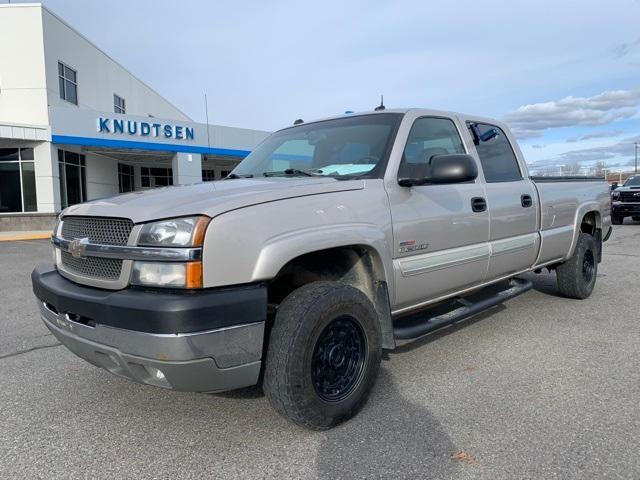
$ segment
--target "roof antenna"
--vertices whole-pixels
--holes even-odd
[[[297,125],[304,123],[304,121],[303,120],[299,118],[300,119],[296,119],[293,123],[294,126]]]
[[[374,108],[374,111],[380,111],[385,110],[386,107],[385,107],[383,99],[383,95],[381,95],[381,100],[380,105]]]

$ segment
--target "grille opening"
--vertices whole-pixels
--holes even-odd
[[[105,217],[67,216],[62,219],[61,235],[65,240],[85,239],[94,244],[121,246],[127,246],[134,225],[132,221],[124,218]],[[116,282],[120,279],[123,267],[123,260],[98,257],[77,258],[67,252],[61,251],[60,266],[63,271],[76,276],[103,281]]]
[[[61,234],[63,238],[70,240],[78,238],[88,238],[90,243],[94,243],[112,245],[127,245],[130,233],[133,228],[133,222],[128,219],[104,217],[92,217],[70,216],[63,218],[63,221]]]
[[[67,313],[66,315],[66,319],[72,322],[81,324],[87,326],[92,327],[92,328],[96,326],[96,322],[90,318],[88,317],[82,316],[78,314],[71,313]]]
[[[50,311],[56,314],[58,314],[58,312],[57,308],[53,305],[47,302],[44,302],[44,306]]]
[[[636,196],[638,192],[632,192],[628,191],[630,192],[620,192],[620,200],[624,202],[640,202],[640,196]]]
[[[62,251],[61,256],[62,264],[65,269],[75,274],[86,277],[103,279],[108,280],[118,280],[120,276],[123,261],[119,259],[115,259],[96,257],[77,258],[66,252]]]

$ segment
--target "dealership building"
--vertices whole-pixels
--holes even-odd
[[[268,132],[197,123],[41,4],[1,4],[0,9],[0,231],[49,229],[52,225],[56,214],[69,205],[120,193],[163,186],[209,181],[222,178],[266,136]]]

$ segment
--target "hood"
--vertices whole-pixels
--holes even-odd
[[[182,216],[203,214],[214,217],[228,211],[262,203],[305,196],[360,189],[364,188],[364,180],[350,180],[342,181],[327,177],[237,179],[158,188],[134,192],[95,200],[67,208],[63,213],[69,215],[104,216],[129,218],[135,223]]]
[[[625,187],[621,186],[612,191],[614,192],[616,192],[631,191],[640,192],[640,186],[629,186]]]

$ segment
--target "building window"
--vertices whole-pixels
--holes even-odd
[[[163,168],[141,167],[141,186],[144,188],[152,188],[173,185],[173,175],[172,168]]]
[[[230,172],[230,171],[225,170],[221,170],[219,176],[216,176],[216,170],[208,169],[203,169],[202,172],[202,181],[204,182],[209,181],[213,181],[217,179],[222,179],[228,176]]]
[[[0,151],[0,213],[27,212],[33,212],[37,211],[36,187],[34,161],[34,153],[32,148],[2,148]]]
[[[126,114],[125,99],[115,94],[113,95],[114,99],[114,112],[120,114]]]
[[[123,164],[119,163],[118,166],[119,188],[120,193],[130,192],[134,191],[134,167],[131,165]]]
[[[212,181],[216,180],[215,175],[215,170],[202,169],[202,180],[203,182]]]
[[[78,104],[77,93],[77,72],[61,62],[58,62],[58,72],[59,82],[60,98],[76,105]]]
[[[59,171],[60,179],[61,204],[63,209],[69,206],[86,201],[86,176],[85,172],[86,168],[85,156],[77,153],[62,150],[58,150]]]

